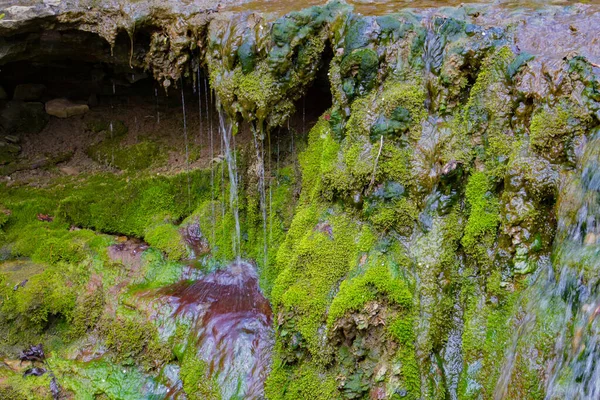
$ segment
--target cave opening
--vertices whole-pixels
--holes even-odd
[[[85,32],[68,31],[42,31],[27,36],[10,38],[15,44],[21,39],[30,50],[15,52],[0,69],[0,144],[3,150],[0,159],[0,174],[11,180],[49,179],[55,171],[70,175],[94,172],[108,172],[119,173],[124,170],[150,170],[159,174],[182,171],[187,168],[207,168],[222,151],[214,96],[204,67],[196,76],[183,77],[166,88],[155,80],[148,71],[137,66],[148,50],[151,31],[137,30],[133,41],[125,31],[118,33],[113,47],[97,35]],[[273,163],[280,157],[296,156],[293,141],[305,142],[311,127],[333,102],[327,72],[333,55],[329,49],[324,55],[315,79],[295,105],[296,109],[287,124],[271,132],[271,153]],[[248,124],[241,124],[236,142],[242,146],[252,140]],[[185,144],[184,121],[187,130],[188,152]],[[57,102],[56,110],[48,109]]]

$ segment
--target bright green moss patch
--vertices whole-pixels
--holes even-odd
[[[62,389],[75,394],[78,399],[92,400],[102,398],[131,400],[139,399],[141,394],[147,394],[147,388],[152,386],[154,382],[135,367],[127,366],[106,360],[95,360],[85,363],[53,357],[51,363],[53,370]]]
[[[159,165],[166,160],[165,155],[161,153],[160,149],[158,144],[152,141],[144,140],[132,145],[122,145],[120,138],[115,138],[111,139],[107,139],[91,147],[87,150],[87,154],[94,160],[102,164],[115,167],[121,170],[126,170],[135,171],[145,169],[153,165]]]
[[[401,125],[397,133],[408,131],[410,137],[418,138],[420,131],[420,123],[427,115],[425,107],[425,92],[418,82],[400,82],[390,78],[384,82],[382,92],[374,91],[352,103],[351,114],[347,126],[347,136],[354,138],[362,136],[375,140],[379,139],[378,135],[373,136],[373,129],[378,130],[377,126],[385,120],[394,121]]]
[[[184,392],[189,400],[217,400],[221,399],[218,385],[216,381],[208,377],[207,363],[199,357],[194,346],[188,346],[183,355],[183,359],[181,365],[180,375],[183,385]]]
[[[341,283],[339,291],[330,306],[327,318],[327,324],[329,329],[337,319],[343,316],[348,312],[359,311],[366,303],[375,299],[379,296],[383,296],[391,303],[399,306],[405,309],[411,309],[413,301],[412,294],[407,285],[400,277],[393,277],[388,264],[391,261],[381,255],[373,255],[374,259],[368,263],[370,265],[363,274],[353,278],[345,280]]]
[[[155,225],[157,221],[166,219],[175,220],[190,214],[195,204],[210,197],[210,174],[205,171],[189,171],[190,192],[192,196],[188,197],[188,173],[171,176],[157,176],[132,180],[118,179],[111,175],[99,175],[91,178],[83,184],[69,188],[64,198],[60,202],[59,214],[69,223],[102,231],[143,237],[148,227]]]
[[[307,342],[311,352],[316,356],[320,354],[320,346],[317,331],[325,322],[327,308],[331,301],[331,291],[334,286],[349,270],[355,259],[356,240],[359,232],[357,225],[343,215],[336,216],[332,215],[315,226],[308,226],[300,236],[298,241],[285,266],[277,279],[272,292],[272,300],[275,307],[280,307],[284,310],[293,311],[297,316],[296,327],[298,331]],[[286,251],[285,244],[282,251]]]
[[[148,244],[164,252],[170,260],[180,260],[186,257],[188,252],[182,238],[178,227],[172,224],[165,223],[163,224],[159,224],[148,228],[145,233],[144,238]]]
[[[275,360],[274,366],[266,382],[265,391],[267,398],[271,400],[291,400],[302,399],[329,400],[340,399],[341,397],[337,389],[337,383],[334,376],[319,366],[310,362],[306,362],[299,366],[294,368],[289,367]]]
[[[415,400],[421,398],[421,375],[420,366],[417,359],[415,345],[416,339],[414,329],[414,322],[412,317],[409,316],[405,317],[399,317],[389,323],[388,327],[388,331],[392,338],[400,344],[395,358],[400,361],[401,368],[402,386],[406,388],[407,398]]]
[[[498,200],[492,191],[492,186],[486,174],[482,172],[476,172],[470,177],[466,187],[465,197],[470,208],[469,216],[464,231],[464,235],[461,242],[467,252],[471,254],[479,254],[478,249],[478,244],[488,244],[494,241],[499,220],[499,204]]]
[[[115,318],[105,318],[99,322],[99,331],[105,339],[105,344],[107,348],[113,352],[116,356],[117,361],[126,365],[131,365],[135,364],[150,368],[163,364],[172,358],[172,354],[171,350],[166,343],[161,342],[157,329],[152,323],[137,316],[128,316],[120,315]]]

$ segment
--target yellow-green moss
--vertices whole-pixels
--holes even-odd
[[[217,382],[208,376],[207,367],[207,363],[198,356],[194,346],[188,346],[184,353],[181,364],[180,377],[183,384],[183,389],[188,399],[193,400],[219,400],[221,397]]]
[[[181,260],[187,256],[187,250],[177,226],[169,223],[163,223],[148,228],[145,232],[144,238],[148,244],[164,252],[170,260]]]
[[[356,238],[360,232],[356,224],[343,215],[332,215],[321,222],[321,226],[308,225],[305,230],[301,233],[290,257],[275,283],[272,293],[272,300],[275,307],[288,311],[292,311],[296,316],[296,328],[306,341],[309,349],[315,357],[319,357],[322,352],[318,335],[319,328],[325,323],[326,311],[331,301],[330,294],[335,285],[349,270],[355,259]],[[283,251],[288,250],[284,243]],[[278,255],[278,260],[283,260]]]
[[[166,154],[161,152],[158,144],[148,140],[144,140],[132,145],[121,145],[121,138],[110,138],[90,147],[86,152],[92,159],[102,164],[118,168],[118,169],[135,171],[145,169],[153,165],[159,165],[166,161]]]
[[[299,366],[294,368],[289,367],[283,364],[279,361],[275,360],[273,368],[265,384],[265,391],[266,397],[270,400],[295,400],[302,399],[329,400],[340,399],[341,397],[337,389],[337,384],[333,375],[316,364],[310,362],[306,362]]]
[[[568,151],[572,145],[571,140],[578,135],[584,134],[592,120],[589,114],[582,107],[575,104],[570,99],[562,99],[554,106],[545,106],[538,109],[533,115],[531,119],[530,130],[530,143],[532,148],[539,154],[546,157],[552,161],[564,161],[568,155]]]
[[[461,242],[464,247],[466,252],[474,256],[480,260],[486,257],[486,249],[495,241],[497,227],[500,221],[499,208],[499,201],[492,191],[492,185],[487,175],[482,172],[476,172],[470,177],[466,187],[466,201],[470,208],[469,215],[464,231],[464,235]]]
[[[392,305],[396,305],[404,309],[411,309],[413,302],[412,294],[407,285],[402,278],[391,273],[389,263],[393,262],[382,255],[372,254],[373,259],[369,261],[369,265],[364,273],[353,278],[344,280],[341,284],[338,292],[330,305],[327,318],[327,324],[330,329],[336,320],[349,312],[355,311],[359,311],[366,303],[375,299],[379,296],[386,299]]]

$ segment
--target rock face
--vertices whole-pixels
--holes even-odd
[[[84,114],[90,110],[87,104],[79,104],[75,103],[63,98],[60,99],[56,99],[49,101],[45,104],[45,109],[47,114],[60,118],[67,118],[73,116],[80,115]]]
[[[5,106],[0,109],[0,125],[6,134],[15,135],[23,133],[38,133],[44,128],[49,118],[44,109],[44,104],[36,102],[26,102],[18,100],[13,100],[8,102]]]
[[[276,344],[264,394],[271,399],[388,399],[597,398],[600,391],[599,337],[600,263],[600,47],[595,43],[600,17],[599,5],[552,6],[535,9],[480,5],[438,9],[415,9],[392,13],[335,2],[278,17],[167,2],[164,8],[152,7],[154,2],[125,2],[121,12],[112,1],[103,9],[66,8],[65,1],[10,7],[0,25],[0,64],[30,60],[43,63],[58,57],[81,57],[87,64],[105,63],[123,74],[144,69],[167,88],[192,77],[208,77],[204,90],[217,96],[219,128],[250,126],[255,146],[243,153],[253,167],[243,180],[242,252],[260,263],[261,281],[273,306]],[[58,206],[61,217],[77,225],[144,236],[156,248],[167,231],[182,244],[171,218],[179,221],[196,208],[180,199],[193,182],[182,178],[171,186],[154,176],[151,190],[126,183],[111,192],[118,201],[105,197],[104,182],[92,191],[66,194]],[[262,148],[273,134],[293,134],[285,126],[319,74],[326,75],[332,96],[329,107],[304,137],[299,156],[290,151],[292,177],[302,186],[297,200],[292,187],[271,186],[268,206],[265,186],[279,180],[279,172],[266,171]],[[234,219],[225,199],[225,174],[220,175],[223,192],[214,189],[214,175],[195,191],[207,195],[197,221],[213,218],[211,230],[192,224],[182,233],[198,255],[217,257],[216,263],[231,259]],[[0,124],[6,132],[34,132],[44,125],[39,103],[11,100],[0,112]],[[87,150],[90,156],[119,165],[119,158],[133,152],[116,135]],[[47,114],[63,118],[88,112],[88,106],[57,98],[45,104]],[[199,396],[198,377],[208,376],[202,365],[182,371],[183,390]],[[0,161],[9,162],[17,147],[5,144]],[[143,162],[158,149],[138,146]],[[177,357],[184,365],[197,357]],[[104,198],[88,207],[94,194]],[[68,259],[50,252],[60,263]]]

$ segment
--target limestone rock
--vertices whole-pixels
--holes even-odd
[[[70,176],[74,176],[79,174],[79,170],[77,168],[69,166],[62,166],[58,169],[63,173]]]
[[[16,86],[14,93],[13,100],[31,101],[35,101],[40,99],[46,90],[46,86],[42,84],[21,84]]]
[[[7,103],[5,107],[0,110],[0,125],[8,135],[17,135],[21,133],[38,133],[44,128],[47,123],[49,118],[45,112],[43,103],[33,102],[26,102],[14,100]]]
[[[73,116],[80,115],[84,114],[90,110],[87,104],[81,104],[75,103],[67,99],[61,98],[59,99],[55,99],[47,102],[45,107],[47,114],[60,118],[67,118]]]

